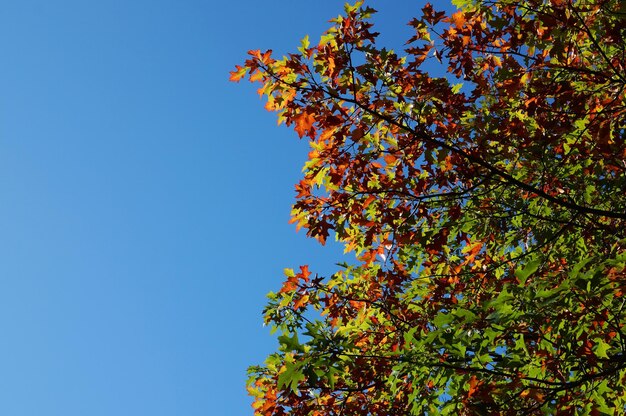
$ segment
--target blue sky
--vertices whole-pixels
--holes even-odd
[[[328,273],[342,256],[338,246],[322,247],[288,224],[290,207],[307,148],[290,129],[276,127],[275,116],[266,112],[252,85],[228,83],[228,71],[246,58],[246,50],[271,48],[282,53],[294,50],[306,33],[315,40],[342,9],[342,2],[153,0],[63,1],[22,0],[3,3],[0,25],[0,275],[0,414],[14,416],[251,415],[245,384],[247,366],[261,362],[276,344],[259,317],[267,292],[279,288],[283,268],[309,264],[313,271]],[[411,32],[404,25],[423,3],[371,1],[381,12],[376,19],[384,41],[398,46]]]

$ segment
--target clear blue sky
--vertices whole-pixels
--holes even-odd
[[[266,292],[279,288],[283,268],[309,264],[314,271],[329,272],[341,257],[339,247],[321,247],[288,224],[290,206],[307,148],[290,129],[276,127],[275,117],[264,110],[253,85],[228,83],[228,71],[245,59],[247,49],[272,48],[282,53],[293,50],[306,33],[315,40],[342,9],[342,1],[298,2],[294,1],[106,0],[23,0],[2,2],[0,22],[0,278],[0,415],[14,416],[248,415],[252,413],[245,389],[246,367],[261,361],[277,344],[260,322]],[[405,24],[423,2],[370,2],[382,12],[377,18],[384,42],[397,42],[411,33]]]

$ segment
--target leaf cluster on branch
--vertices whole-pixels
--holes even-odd
[[[484,415],[559,414],[622,415],[626,408],[626,5],[621,0],[460,0],[456,13],[445,13],[428,4],[408,23],[414,30],[402,55],[378,46],[371,18],[376,11],[360,2],[347,6],[315,46],[306,37],[297,52],[277,60],[270,51],[250,51],[250,58],[230,74],[233,82],[245,77],[261,84],[259,94],[267,98],[266,107],[312,146],[292,211],[292,221],[323,244],[332,235],[355,257],[330,276],[317,276],[303,266],[298,271],[286,270],[282,289],[270,294],[264,320],[279,332],[279,350],[250,371],[249,389],[258,415]],[[448,73],[437,77],[423,69],[424,62],[437,60]]]

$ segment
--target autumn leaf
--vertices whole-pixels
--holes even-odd
[[[229,80],[232,81],[237,82],[247,74],[248,68],[237,65],[236,64],[236,69],[235,71],[231,71],[230,74]]]
[[[468,398],[472,397],[478,390],[478,389],[482,383],[476,376],[472,376],[469,381],[468,383],[469,387],[467,394]]]
[[[310,135],[313,129],[313,125],[315,121],[315,116],[311,113],[303,112],[294,117],[295,125],[295,129],[299,137],[301,138],[308,134]]]
[[[459,11],[455,13],[450,17],[450,21],[458,28],[462,28],[465,23],[466,19],[465,18],[465,14],[463,11]]]

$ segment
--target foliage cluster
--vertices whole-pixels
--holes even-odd
[[[347,6],[316,45],[305,38],[297,52],[276,60],[270,51],[250,51],[250,58],[230,75],[236,81],[244,77],[261,84],[259,93],[267,98],[266,106],[312,146],[292,211],[293,222],[322,243],[332,235],[357,259],[330,276],[317,276],[303,266],[298,271],[288,270],[281,290],[270,294],[264,320],[279,332],[280,347],[262,366],[252,367],[249,388],[258,415],[525,414],[623,414],[626,401],[626,8],[621,0],[459,0],[457,13],[446,14],[427,4],[409,24],[415,30],[402,55],[378,46],[371,18],[375,11],[360,2]],[[448,73],[439,78],[422,69],[426,60],[438,60]]]

